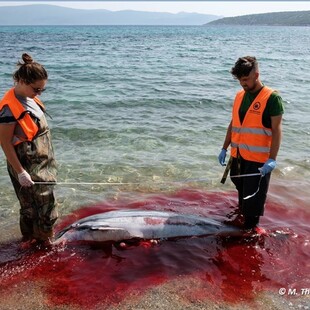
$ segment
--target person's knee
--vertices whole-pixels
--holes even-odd
[[[30,220],[35,218],[35,212],[33,207],[31,206],[33,205],[28,205],[30,206],[23,206],[20,210],[20,217],[25,219]]]

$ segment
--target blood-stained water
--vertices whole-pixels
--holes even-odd
[[[86,244],[58,246],[51,249],[35,248],[21,251],[19,241],[14,241],[1,245],[0,264],[0,287],[1,297],[9,293],[19,281],[43,281],[43,288],[46,302],[49,306],[70,305],[91,309],[100,303],[100,308],[108,308],[119,303],[134,292],[136,296],[142,296],[150,289],[170,281],[189,279],[196,279],[197,285],[183,287],[180,295],[184,299],[205,302],[219,301],[234,305],[245,301],[249,303],[254,302],[258,294],[266,292],[277,294],[280,288],[295,289],[297,293],[302,293],[303,288],[310,288],[309,277],[309,229],[310,212],[301,205],[294,205],[293,209],[268,200],[265,214],[260,223],[267,231],[266,235],[253,235],[241,238],[210,236],[172,240],[163,240],[156,244],[152,244],[146,241],[139,244],[128,244],[124,247],[113,245]],[[99,205],[84,207],[63,219],[56,227],[57,231],[83,217],[112,210],[130,209],[171,211],[208,217],[221,221],[225,220],[227,214],[234,210],[236,202],[235,194],[188,189],[171,194],[153,195],[136,201],[106,201]]]

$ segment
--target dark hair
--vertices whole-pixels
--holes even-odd
[[[258,71],[258,63],[255,57],[251,56],[244,56],[246,57],[239,58],[236,62],[234,66],[230,71],[233,76],[238,79],[242,78],[240,77],[248,76],[253,69],[256,71]]]
[[[23,81],[27,84],[30,84],[40,80],[47,80],[48,76],[47,72],[44,67],[40,64],[34,61],[30,55],[26,53],[24,53],[23,55],[22,53],[22,58],[23,62],[18,61],[17,65],[19,68],[13,75],[13,77],[14,81],[18,82],[22,80]]]

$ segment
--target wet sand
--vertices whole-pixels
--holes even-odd
[[[260,294],[256,297],[254,302],[239,302],[236,304],[231,304],[221,302],[200,300],[194,293],[192,296],[184,295],[183,290],[187,291],[192,288],[204,289],[208,295],[210,288],[204,284],[206,283],[194,278],[188,277],[180,277],[180,278],[150,289],[142,294],[134,293],[128,294],[123,302],[116,305],[98,304],[92,308],[88,307],[87,310],[100,310],[104,309],[115,310],[166,310],[171,309],[194,310],[237,310],[241,309],[248,310],[260,309],[269,310],[274,310],[309,309],[309,297],[299,298],[292,297],[290,298],[285,298],[273,293],[264,293]],[[86,308],[70,305],[57,306],[49,305],[45,297],[44,292],[45,282],[40,282],[32,283],[26,280],[23,280],[11,290],[9,296],[1,294],[1,310],[85,310]]]

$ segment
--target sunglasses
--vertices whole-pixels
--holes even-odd
[[[29,85],[33,90],[36,94],[44,92],[46,89],[47,88],[34,88],[33,86]]]

